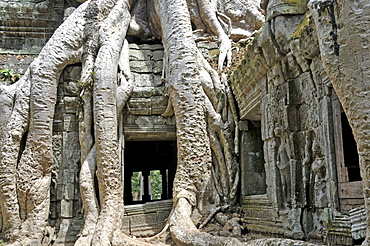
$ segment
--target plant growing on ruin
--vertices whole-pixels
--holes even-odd
[[[10,83],[14,83],[19,80],[19,79],[21,76],[21,74],[17,73],[15,73],[13,69],[1,69],[0,72],[0,78],[6,81],[9,81]]]
[[[238,123],[237,110],[225,75],[217,73],[200,53],[195,44],[192,26],[201,31],[196,32],[218,37],[220,51],[218,69],[222,71],[225,61],[228,65],[231,60],[231,38],[247,37],[262,24],[263,16],[254,2],[244,1],[170,0],[89,0],[84,3],[59,27],[21,79],[16,83],[2,89],[7,93],[9,101],[0,104],[8,121],[0,124],[0,149],[0,205],[3,211],[5,238],[17,245],[26,245],[35,241],[48,245],[50,233],[47,224],[50,201],[49,195],[52,161],[52,127],[58,80],[61,73],[67,65],[82,62],[81,87],[80,141],[81,151],[80,189],[84,207],[85,225],[75,245],[135,245],[144,244],[125,235],[121,232],[123,211],[123,191],[121,179],[122,147],[124,143],[122,109],[131,92],[133,85],[128,62],[128,43],[125,35],[142,36],[151,34],[162,40],[165,52],[163,78],[169,90],[169,105],[163,116],[175,115],[177,130],[178,162],[173,194],[173,210],[167,222],[173,239],[178,245],[235,245],[241,243],[235,239],[215,237],[198,231],[191,218],[192,211],[196,209],[203,215],[212,214],[221,207],[234,205],[239,181],[238,152]],[[99,198],[94,186],[95,174],[98,181]]]

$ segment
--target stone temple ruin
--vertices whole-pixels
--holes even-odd
[[[364,239],[366,231],[365,221],[366,217],[357,149],[350,125],[322,64],[317,36],[306,1],[298,1],[293,5],[287,0],[270,1],[264,7],[266,14],[266,24],[245,47],[245,54],[230,76],[231,86],[239,109],[240,125],[240,152],[241,182],[239,194],[239,202],[243,209],[243,227],[250,233],[298,239],[335,245],[355,245]],[[132,40],[130,44],[130,66],[133,76],[135,87],[125,109],[124,129],[126,145],[124,178],[125,202],[125,229],[128,234],[140,237],[152,235],[161,230],[172,207],[172,182],[176,169],[176,139],[174,118],[161,116],[167,105],[166,89],[161,79],[163,52],[162,44],[150,42],[145,43]],[[77,82],[81,71],[81,64],[66,67],[59,81],[53,131],[54,172],[51,192],[50,225],[56,228],[56,245],[69,245],[73,243],[83,224],[83,214],[78,184],[78,176],[80,163],[78,118],[79,98]],[[22,74],[59,24],[72,8],[78,6],[77,2],[60,0],[38,1],[2,0],[1,5],[0,38],[0,67],[13,70]],[[196,44],[208,58],[218,57],[217,43],[209,41],[201,41]],[[153,170],[160,174],[160,196],[153,198],[151,178]],[[135,194],[132,176],[139,172],[140,192]]]

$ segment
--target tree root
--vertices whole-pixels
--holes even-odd
[[[223,205],[225,206],[220,206],[215,209],[209,214],[205,221],[203,221],[201,225],[199,226],[199,230],[200,229],[204,228],[217,213],[221,211],[224,211],[229,208],[229,205]]]

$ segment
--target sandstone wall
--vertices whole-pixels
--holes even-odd
[[[330,80],[324,69],[313,19],[305,1],[271,0],[261,3],[266,11],[266,23],[254,40],[249,44],[244,58],[231,76],[232,86],[239,108],[241,121],[249,125],[260,124],[261,138],[263,145],[264,162],[257,167],[248,156],[255,155],[256,151],[242,141],[241,145],[248,149],[241,151],[241,162],[242,170],[256,169],[259,180],[265,176],[266,190],[265,194],[257,193],[249,193],[244,199],[244,209],[246,213],[247,227],[250,231],[278,234],[298,239],[307,239],[315,241],[325,241],[332,245],[352,245],[355,239],[364,238],[364,217],[352,221],[357,207],[364,214],[362,188],[358,165],[355,174],[350,172],[343,158],[346,146],[343,128],[344,114]],[[248,172],[242,174],[242,187],[245,182],[261,187]],[[265,173],[257,170],[263,165]],[[242,135],[248,134],[248,128]]]
[[[51,36],[56,28],[62,23],[64,15],[64,10],[69,7],[73,7],[78,5],[78,2],[73,0],[69,1],[61,0],[43,0],[39,1],[27,0],[2,0],[0,3],[0,33],[1,37],[0,42],[0,53],[27,54],[38,54],[47,41]]]

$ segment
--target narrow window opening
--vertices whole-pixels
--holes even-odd
[[[142,188],[143,182],[142,177],[142,173],[140,172],[134,172],[132,173],[131,182],[131,193],[133,201],[142,201],[142,193],[143,195]]]
[[[160,170],[153,170],[151,171],[150,172],[150,190],[151,200],[161,200],[162,198],[162,193],[167,192],[167,185],[163,184],[162,179],[162,175]]]

